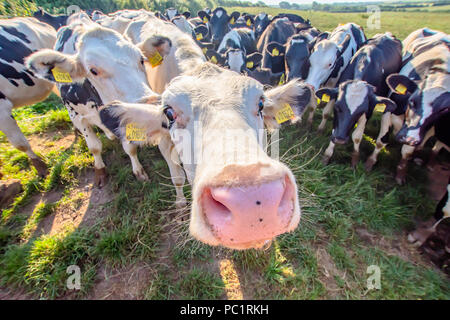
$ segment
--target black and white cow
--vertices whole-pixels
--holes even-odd
[[[210,30],[211,40],[217,49],[224,36],[229,32],[231,28],[229,23],[234,19],[235,21],[239,17],[239,13],[233,13],[232,15],[228,15],[226,10],[222,7],[218,7],[210,14],[204,11],[199,11],[198,16],[202,19],[204,23],[209,25]]]
[[[254,29],[256,39],[259,39],[260,37],[271,22],[272,19],[266,13],[262,12],[256,16],[253,26],[253,31]]]
[[[32,150],[29,143],[18,126],[11,113],[13,109],[21,106],[34,104],[43,100],[49,95],[54,87],[50,82],[36,78],[33,73],[29,72],[25,66],[24,61],[27,56],[38,50],[53,47],[56,40],[56,31],[49,25],[41,22],[34,18],[13,18],[15,19],[0,20],[0,129],[6,136],[12,145],[21,151],[26,153],[40,176],[45,176],[47,172],[47,168],[45,164]]]
[[[326,88],[318,90],[316,96],[323,99],[325,94],[330,101],[335,100],[333,129],[330,143],[324,155],[324,162],[328,163],[333,153],[336,144],[345,144],[349,140],[350,132],[354,129],[352,137],[354,148],[352,159],[352,167],[356,166],[359,160],[359,148],[366,124],[376,107],[387,116],[396,108],[396,104],[391,100],[385,97],[390,93],[385,81],[388,76],[399,71],[402,60],[402,43],[389,33],[376,35],[365,44],[353,57],[339,79],[339,87],[331,89]]]
[[[257,47],[258,51],[262,53],[263,55],[262,67],[271,69],[273,73],[284,72],[285,66],[284,58],[285,50],[284,45],[292,35],[296,34],[296,29],[293,23],[286,18],[282,18],[271,21],[272,22],[263,33],[258,42]]]
[[[434,133],[433,127],[437,120],[449,111],[450,105],[450,78],[448,74],[450,67],[449,41],[448,36],[436,42],[435,36],[429,36],[420,41],[433,43],[431,47],[423,43],[419,48],[419,53],[412,52],[412,58],[402,68],[399,74],[393,74],[387,78],[387,83],[392,91],[390,98],[397,103],[397,108],[382,123],[376,147],[365,168],[370,169],[376,161],[379,151],[387,145],[390,127],[394,125],[394,132],[397,136],[397,140],[404,144],[402,148],[402,159],[397,168],[396,181],[400,184],[404,183],[406,175],[408,161],[417,147],[421,147]],[[438,141],[432,151],[438,153],[440,149],[449,147],[444,143]],[[430,50],[420,50],[424,46]]]
[[[115,134],[108,129],[108,124],[103,123],[99,115],[99,108],[104,104],[117,100],[133,102],[142,102],[155,101],[159,98],[149,87],[144,64],[146,59],[140,49],[128,41],[116,31],[99,26],[92,22],[88,24],[80,21],[59,29],[55,50],[40,50],[27,58],[26,64],[37,76],[52,82],[57,82],[63,102],[67,108],[72,122],[85,138],[88,147],[94,156],[95,183],[100,186],[104,185],[106,181],[106,168],[101,156],[102,144],[92,127],[96,126],[104,131],[108,138],[115,139]],[[137,157],[137,145],[125,139],[121,139],[122,146],[131,159],[134,175],[141,180],[148,180],[147,176]],[[67,77],[69,81],[61,82],[52,71],[56,69]],[[162,48],[160,55],[165,55]]]
[[[52,15],[47,12],[44,9],[40,8],[35,12],[34,11],[33,16],[40,21],[50,25],[56,30],[57,30],[61,27],[66,25],[68,17],[67,15]]]

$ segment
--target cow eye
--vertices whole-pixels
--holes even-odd
[[[90,71],[94,76],[97,76],[98,75],[98,71],[94,68],[91,68]]]
[[[140,62],[143,67],[144,65],[144,59],[142,56]]]
[[[166,105],[163,111],[169,122],[169,130],[171,126],[172,126],[176,119],[176,114],[172,107]]]
[[[264,107],[264,99],[265,98],[261,97],[258,104],[258,115],[262,116],[262,112]]]

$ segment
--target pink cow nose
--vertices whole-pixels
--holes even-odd
[[[286,232],[293,216],[295,196],[295,189],[290,180],[287,178],[273,181],[259,185],[251,186],[205,188],[203,195],[203,207],[205,216],[214,234],[222,245],[229,246],[260,247],[266,240],[271,240],[278,235]]]

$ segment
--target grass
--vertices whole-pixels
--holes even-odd
[[[168,169],[157,148],[144,148],[139,151],[139,158],[152,181],[139,183],[133,176],[129,159],[117,142],[108,141],[102,134],[103,154],[110,175],[106,203],[97,204],[95,191],[86,191],[83,186],[92,181],[93,160],[83,139],[42,154],[50,169],[50,174],[44,179],[40,179],[26,156],[9,145],[4,135],[0,135],[0,150],[1,170],[5,179],[20,179],[24,190],[9,207],[2,211],[0,223],[0,286],[13,290],[20,289],[32,298],[52,299],[59,298],[116,297],[107,285],[97,297],[98,280],[105,265],[112,270],[125,270],[140,264],[146,265],[145,277],[139,297],[145,299],[221,299],[225,298],[290,299],[450,299],[450,284],[444,275],[422,259],[416,251],[409,253],[397,250],[407,232],[413,228],[413,219],[426,219],[432,215],[436,203],[427,197],[427,178],[425,170],[411,163],[406,185],[398,186],[392,177],[401,154],[393,139],[372,173],[365,173],[362,161],[355,170],[350,168],[351,146],[337,146],[330,165],[324,166],[320,160],[329,138],[298,125],[285,128],[281,133],[282,160],[292,169],[297,179],[302,210],[302,221],[294,232],[278,237],[268,250],[234,251],[206,246],[191,238],[188,233],[188,212],[178,213],[174,210],[175,191],[170,182]],[[14,115],[22,129],[29,138],[38,139],[49,135],[56,146],[70,133],[72,126],[65,110],[57,97],[51,96],[46,102],[14,110]],[[411,31],[424,25],[449,32],[443,14],[393,13],[382,13],[382,31],[391,30],[402,38]],[[58,232],[49,234],[41,231],[42,224],[67,214],[64,210],[79,213],[85,210],[95,210],[94,220],[80,225],[69,225]],[[364,18],[359,14],[339,14],[300,12],[322,30],[330,30],[338,23],[353,21],[364,25]],[[373,149],[373,140],[378,132],[380,117],[376,115],[370,120],[361,149],[361,160],[365,160]],[[67,289],[67,267],[77,264],[81,270],[81,291]],[[367,267],[377,265],[381,272],[381,290],[367,290]],[[369,243],[358,230],[365,230],[376,239]],[[123,292],[135,287],[136,282],[121,283]],[[57,200],[45,201],[46,196],[58,194]],[[314,129],[319,124],[319,111],[315,116]],[[260,12],[259,8],[244,8],[249,11]],[[126,279],[138,279],[134,273]],[[368,30],[369,37],[375,31]]]

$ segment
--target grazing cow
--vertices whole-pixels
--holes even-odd
[[[257,47],[258,51],[262,53],[263,55],[262,67],[271,69],[273,73],[284,72],[285,70],[285,65],[284,58],[285,50],[284,45],[292,35],[296,33],[295,25],[286,18],[273,20],[263,33],[258,42]]]
[[[144,66],[145,59],[141,51],[117,32],[113,30],[101,27],[94,23],[86,24],[80,21],[69,26],[61,28],[58,33],[58,39],[54,50],[41,50],[28,57],[26,62],[29,68],[38,76],[52,82],[58,82],[61,97],[68,111],[74,125],[84,137],[88,147],[94,157],[95,179],[96,185],[103,186],[106,182],[106,168],[101,156],[102,145],[92,126],[96,126],[104,131],[108,138],[115,139],[114,135],[108,128],[108,124],[103,123],[100,118],[98,108],[104,104],[117,100],[129,102],[145,102],[159,99],[149,87]],[[137,145],[125,139],[121,139],[122,145],[125,151],[130,157],[134,174],[140,180],[148,180],[147,176],[137,157]]]
[[[386,78],[391,74],[398,72],[401,66],[402,56],[402,43],[389,33],[376,35],[365,44],[353,57],[339,79],[339,87],[331,89],[326,88],[318,90],[316,96],[323,99],[323,94],[327,95],[329,100],[335,100],[333,129],[330,143],[324,155],[324,162],[328,163],[333,153],[335,145],[347,143],[351,130],[358,124],[352,135],[354,146],[352,158],[352,167],[356,166],[359,160],[359,148],[366,124],[378,104],[379,111],[388,114],[396,109],[396,103],[384,97],[388,95],[389,89],[386,83]]]
[[[450,78],[448,74],[450,57],[448,46],[448,37],[437,42],[431,37],[424,38],[434,44],[427,50],[421,50],[419,54],[412,53],[413,58],[403,66],[399,74],[392,74],[387,79],[387,83],[392,91],[390,98],[397,103],[397,108],[383,121],[377,141],[377,146],[366,167],[370,169],[376,161],[378,153],[387,144],[390,126],[394,125],[394,132],[399,142],[404,143],[402,147],[402,158],[397,168],[396,181],[400,184],[404,183],[406,175],[408,161],[417,147],[421,147],[432,134],[431,129],[439,118],[449,111],[450,103]],[[434,152],[438,152],[442,147],[449,146],[439,141],[434,148]]]
[[[213,11],[211,15],[203,11],[199,11],[198,15],[204,22],[208,24],[210,28],[211,40],[217,49],[220,44],[225,34],[229,32],[231,28],[229,24],[233,19],[235,20],[239,17],[239,13],[233,13],[232,15],[228,15],[226,10],[222,7],[218,7]]]
[[[56,40],[56,31],[49,25],[41,22],[34,18],[14,18],[6,20],[0,20],[0,129],[6,136],[12,145],[17,149],[26,153],[40,176],[45,176],[47,172],[47,168],[45,164],[32,150],[27,140],[18,126],[11,113],[12,109],[26,105],[30,105],[44,100],[51,92],[55,86],[47,81],[37,78],[27,70],[24,63],[24,59],[34,52],[41,49],[53,47]]]
[[[48,13],[43,9],[39,7],[38,11],[34,12],[33,16],[40,21],[50,25],[56,30],[57,30],[61,27],[66,25],[68,17],[67,15],[52,15]]]
[[[149,19],[142,29],[140,46],[144,53],[154,51],[155,37],[166,40],[171,49],[160,66],[149,70],[149,77],[152,87],[163,90],[161,107],[167,119],[163,127],[169,128],[170,136],[162,138],[160,145],[161,151],[170,154],[174,150],[179,157],[165,157],[183,164],[174,166],[175,172],[171,172],[172,178],[178,178],[174,185],[182,190],[184,180],[184,169],[193,188],[193,201],[190,231],[194,237],[205,243],[238,249],[259,248],[277,235],[295,229],[300,217],[295,180],[290,170],[277,161],[271,159],[260,148],[258,133],[265,123],[268,128],[279,128],[279,112],[290,106],[295,114],[299,114],[314,94],[309,87],[297,81],[264,92],[263,85],[253,79],[208,63],[193,39],[180,31],[174,26],[155,19]],[[105,111],[105,117],[112,117],[112,122],[122,126],[121,132],[128,121],[137,121],[141,116],[133,116],[133,108],[125,104],[112,103],[112,112]],[[226,137],[227,132],[237,134],[246,141],[238,140],[234,146],[224,148],[219,141],[235,141]],[[260,150],[258,159],[251,158],[256,154],[249,152],[245,145],[254,150]],[[162,128],[147,126],[146,131],[150,133]]]
[[[269,25],[271,23],[271,19],[265,12],[258,14],[255,19],[253,26],[254,27],[253,29],[255,33],[255,38],[258,40],[265,30]]]

